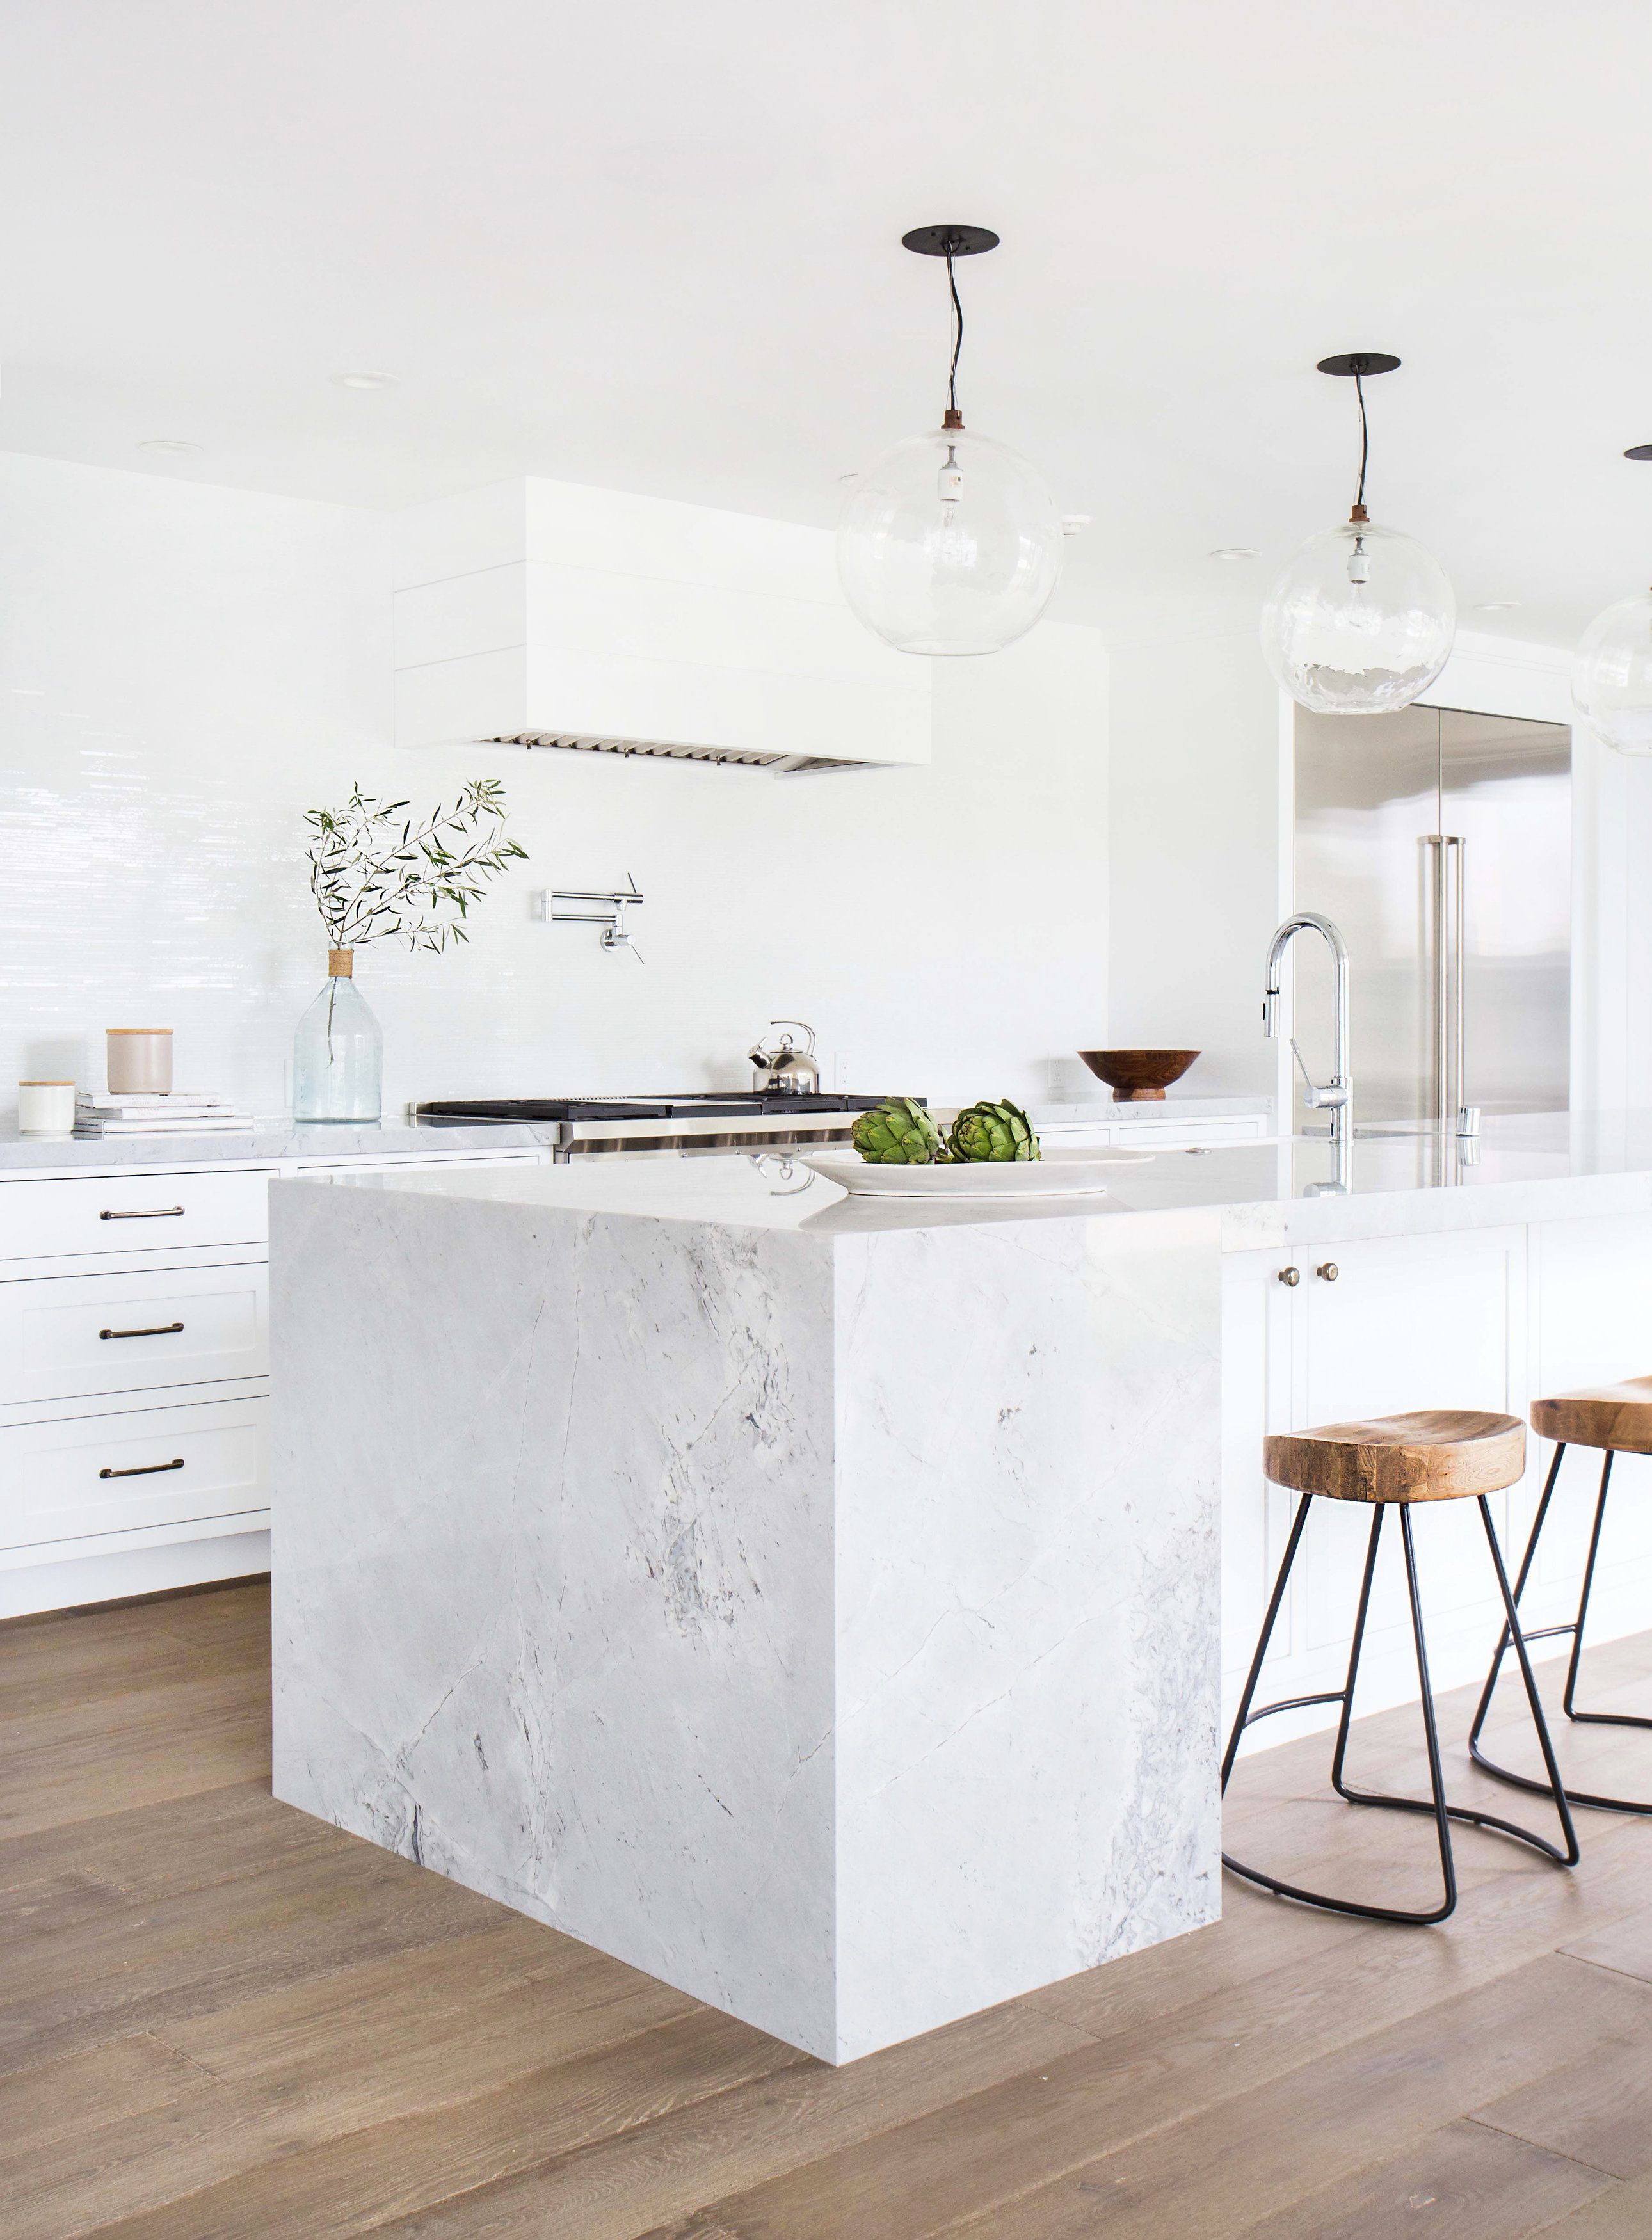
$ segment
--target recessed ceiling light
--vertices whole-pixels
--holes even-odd
[[[1063,537],[1071,537],[1080,534],[1091,524],[1092,517],[1087,514],[1073,513],[1063,515],[1061,519],[1061,525]]]
[[[197,443],[182,439],[148,439],[138,442],[137,448],[146,453],[180,457],[198,455],[203,448]]]
[[[364,391],[383,390],[396,384],[399,377],[389,373],[377,371],[357,371],[341,374],[335,377],[338,385],[353,390]]]
[[[1471,610],[1477,612],[1491,612],[1514,610],[1521,605],[1521,602],[1511,600],[1497,600],[1477,603]]]
[[[1216,561],[1226,563],[1236,563],[1251,561],[1260,557],[1260,548],[1230,547],[1212,549],[1207,556]]]

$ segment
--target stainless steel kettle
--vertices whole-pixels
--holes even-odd
[[[805,1049],[797,1050],[789,1032],[783,1032],[772,1050],[757,1043],[748,1053],[755,1071],[754,1087],[759,1090],[782,1095],[810,1095],[817,1093],[820,1086],[815,1030],[802,1021],[777,1019],[769,1023],[773,1028],[799,1028],[808,1039]]]

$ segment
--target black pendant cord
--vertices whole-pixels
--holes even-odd
[[[946,257],[946,267],[955,318],[954,341],[949,380],[949,405],[950,411],[956,414],[956,377],[963,333],[963,315],[956,280],[954,253],[949,249]]]
[[[1369,430],[1363,389],[1363,378],[1391,372],[1399,367],[1402,360],[1389,353],[1365,351],[1334,355],[1317,362],[1317,370],[1327,375],[1354,379],[1360,420],[1360,460],[1357,492],[1351,518],[1356,524],[1367,519],[1364,503],[1369,454]]]
[[[962,430],[963,421],[957,407],[956,378],[963,337],[963,313],[956,278],[956,258],[984,253],[999,246],[999,236],[989,229],[960,223],[923,225],[903,235],[902,246],[916,254],[945,258],[949,294],[954,315],[954,336],[949,377],[949,401],[943,427],[948,433]]]

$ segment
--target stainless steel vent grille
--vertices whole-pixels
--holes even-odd
[[[811,774],[864,767],[854,762],[828,757],[775,754],[670,743],[536,731],[496,736],[488,743],[531,750],[550,750],[689,761],[717,765],[733,765],[775,770],[781,774]]]

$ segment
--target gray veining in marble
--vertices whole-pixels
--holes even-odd
[[[513,1904],[829,2060],[842,2061],[1216,1917],[1218,1218],[1191,1210],[1139,1229],[1085,1216],[840,1236],[432,1190],[291,1183],[272,1188],[276,1784],[277,1795]]]

